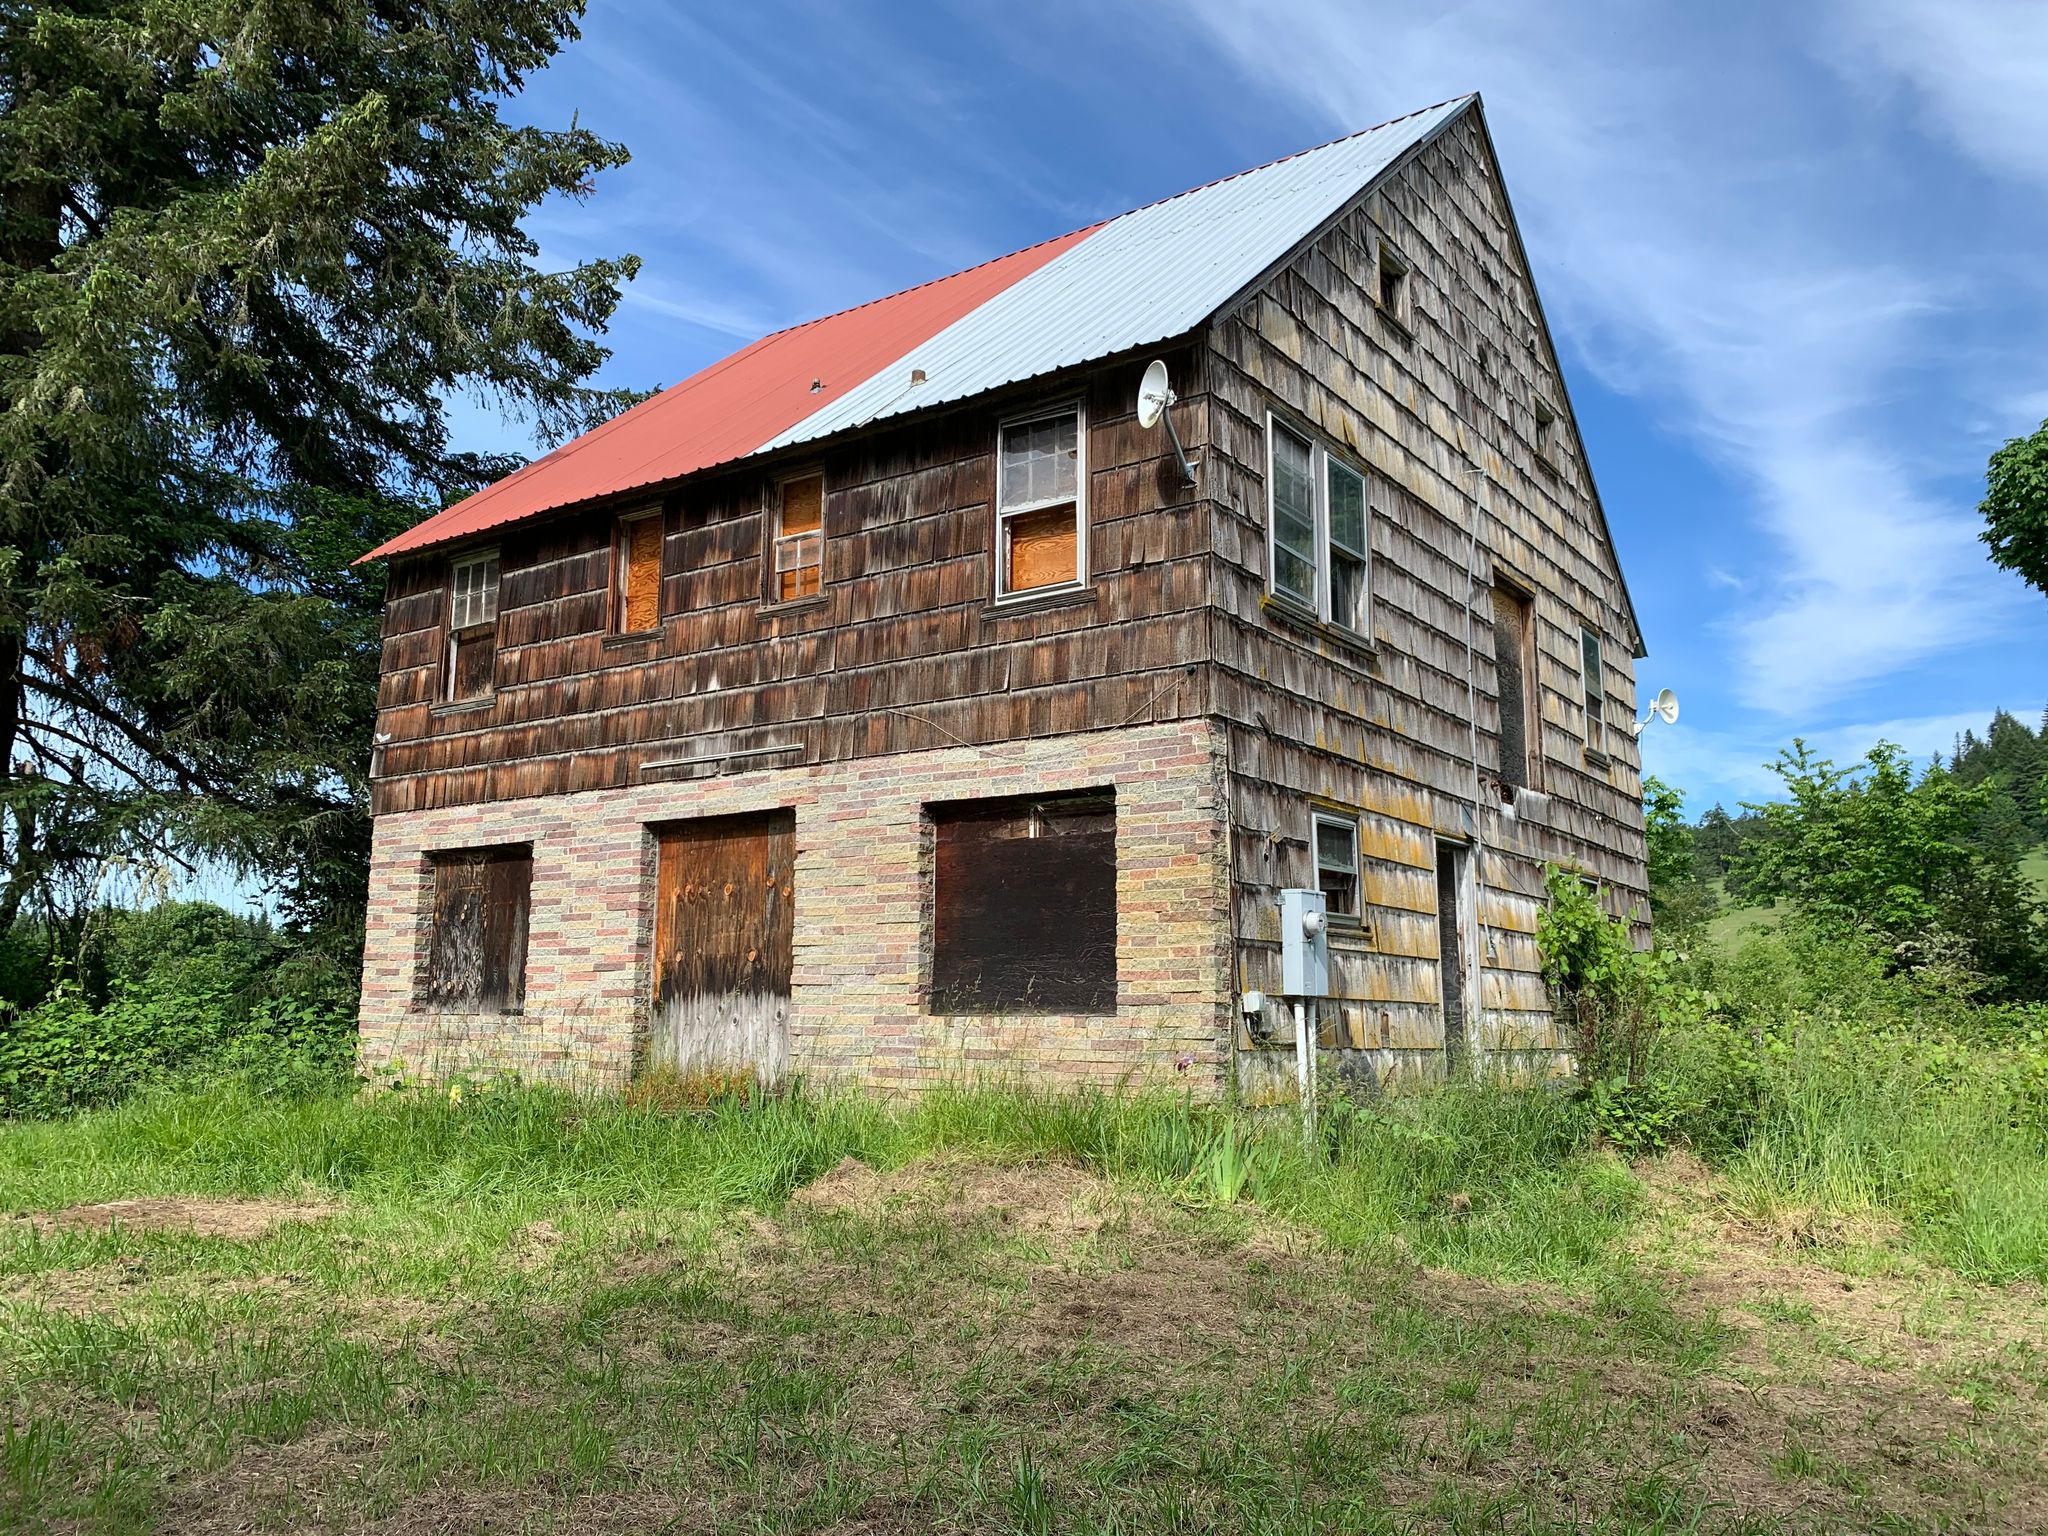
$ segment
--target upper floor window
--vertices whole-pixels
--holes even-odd
[[[814,596],[821,592],[824,484],[823,474],[811,473],[780,481],[776,488],[774,512],[775,519],[770,592],[770,601],[786,602]]]
[[[1309,609],[1319,617],[1362,636],[1369,636],[1369,511],[1364,474],[1331,454],[1323,445],[1273,419],[1270,424],[1269,466],[1271,590]]]
[[[1534,401],[1534,450],[1539,459],[1550,465],[1554,465],[1557,459],[1557,413],[1548,403],[1539,398]]]
[[[1605,691],[1601,639],[1590,629],[1581,629],[1581,653],[1585,719],[1585,747],[1587,751],[1600,752],[1605,750]]]
[[[1002,425],[999,436],[996,545],[998,598],[1075,586],[1085,580],[1085,468],[1082,452],[1083,417],[1078,407]]]
[[[653,630],[659,626],[663,535],[663,520],[659,513],[621,520],[615,538],[614,566],[613,627],[623,633],[636,633]]]
[[[1408,267],[1385,241],[1378,244],[1374,275],[1374,299],[1379,308],[1391,318],[1405,325],[1407,321]]]
[[[446,695],[452,702],[486,697],[493,691],[495,675],[495,648],[500,564],[496,552],[457,559],[451,568],[446,676]]]
[[[1314,848],[1317,885],[1324,897],[1327,915],[1356,918],[1360,915],[1359,844],[1357,820],[1353,817],[1318,810],[1313,817]]]
[[[1525,592],[1505,582],[1497,581],[1492,590],[1493,628],[1496,668],[1496,691],[1499,719],[1499,775],[1502,783],[1515,788],[1538,787],[1536,765],[1540,756],[1541,732],[1532,598]]]

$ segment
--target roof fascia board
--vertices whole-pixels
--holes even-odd
[[[1479,93],[1473,92],[1465,97],[1459,107],[1387,164],[1330,215],[1210,313],[1207,324],[1214,325],[1234,315],[1281,272],[1357,211],[1386,181],[1404,169],[1430,145],[1479,104]]]
[[[1553,337],[1508,188],[1479,97],[1475,94],[1471,106],[1483,149],[1488,158],[1517,258],[1529,291],[1547,361],[1558,382],[1561,410],[1572,435],[1578,465],[1583,472],[1600,533],[1611,555],[1635,659],[1645,659],[1648,653],[1637,613],[1588,454],[1578,426],[1566,376],[1556,352]]]

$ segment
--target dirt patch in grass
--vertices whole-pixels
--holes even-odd
[[[39,1231],[117,1229],[133,1232],[171,1232],[243,1240],[259,1238],[283,1223],[317,1221],[339,1213],[343,1208],[338,1204],[176,1196],[129,1199],[75,1206],[54,1212],[32,1213],[23,1219]]]
[[[988,1221],[1025,1232],[1072,1238],[1093,1235],[1131,1206],[1130,1199],[1102,1180],[1079,1169],[1061,1164],[998,1165],[952,1158],[922,1159],[886,1175],[849,1156],[820,1178],[792,1193],[789,1204],[793,1211],[809,1215],[848,1213],[871,1215],[900,1213],[962,1223]]]
[[[157,1529],[185,1536],[214,1536],[268,1529],[303,1530],[355,1524],[349,1518],[361,1501],[357,1483],[376,1457],[381,1436],[372,1431],[334,1427],[285,1444],[246,1444],[219,1468],[173,1483],[159,1514]]]

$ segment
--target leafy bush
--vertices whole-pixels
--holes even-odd
[[[236,1076],[265,1091],[295,1092],[348,1079],[354,1051],[354,989],[314,984],[285,970],[292,953],[266,922],[203,903],[168,903],[140,911],[103,910],[88,919],[76,968],[55,962],[55,982],[26,1005],[0,1006],[0,1116],[49,1116],[118,1101],[144,1087],[188,1076]]]
[[[0,1113],[11,1117],[55,1115],[118,1101],[143,1087],[182,1077],[234,1075],[268,1091],[298,1092],[346,1078],[353,1055],[353,1019],[314,1003],[288,998],[263,998],[251,1008],[217,986],[200,982],[182,991],[154,990],[119,981],[106,1004],[93,1008],[76,984],[65,980],[41,1004],[0,1021]]]

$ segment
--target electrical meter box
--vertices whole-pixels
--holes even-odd
[[[1326,903],[1322,892],[1311,889],[1285,889],[1280,892],[1281,913],[1282,995],[1291,998],[1323,997],[1329,994],[1329,980]]]

